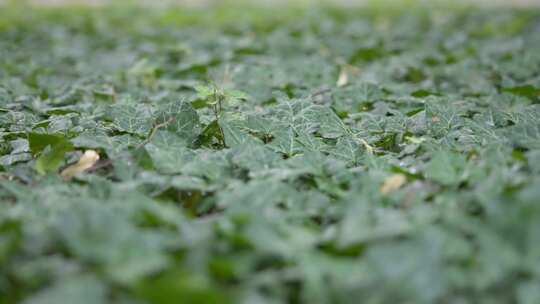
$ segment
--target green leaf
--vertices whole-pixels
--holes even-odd
[[[247,93],[237,90],[225,90],[224,95],[226,99],[227,104],[231,106],[233,106],[237,105],[240,100],[245,100],[249,97]]]
[[[130,284],[147,275],[163,269],[168,263],[168,258],[163,254],[162,249],[166,244],[166,236],[134,227],[133,223],[129,221],[125,214],[120,214],[111,209],[101,208],[97,205],[89,202],[88,206],[78,206],[64,212],[58,218],[54,224],[55,231],[59,234],[60,238],[65,244],[67,250],[74,256],[89,263],[96,263],[102,266],[104,271],[113,279],[122,284]]]
[[[200,86],[196,86],[195,89],[197,93],[198,98],[203,99],[207,99],[212,96],[213,96],[215,92],[214,88],[208,86],[198,85]]]
[[[444,185],[456,185],[462,181],[465,168],[467,163],[463,155],[447,151],[439,151],[434,153],[425,170],[425,176],[428,178]]]
[[[38,173],[42,175],[51,172],[55,172],[61,167],[64,162],[64,157],[67,152],[71,151],[75,148],[72,143],[66,139],[61,139],[63,140],[57,142],[50,146],[50,149],[45,149],[37,159],[35,164],[35,168]]]
[[[179,141],[183,141],[189,144],[197,137],[199,130],[199,117],[197,113],[189,103],[181,101],[164,104],[166,105],[161,106],[157,114],[156,123],[159,124],[164,124],[164,128],[158,130],[158,132],[165,130],[177,136]]]
[[[540,103],[539,95],[540,25],[538,9],[486,8],[427,10],[414,3],[393,4],[391,9],[371,3],[358,10],[352,6],[327,9],[318,5],[270,4],[262,8],[230,2],[197,10],[151,8],[153,12],[124,3],[102,9],[22,7],[6,2],[0,11],[0,303],[147,303],[420,303],[537,303],[540,272]],[[90,172],[67,181],[49,173],[76,162],[84,150],[94,150],[101,157]],[[391,175],[400,177],[399,191],[382,190]]]
[[[194,153],[189,149],[175,136],[165,133],[161,133],[153,139],[155,140],[145,146],[156,170],[162,173],[170,174],[175,173],[181,173],[184,165],[194,158]]]
[[[92,275],[73,275],[65,278],[57,282],[52,286],[48,287],[22,302],[25,304],[43,304],[66,303],[97,304],[103,304],[107,303],[107,289],[105,284]]]
[[[225,143],[227,147],[233,147],[247,143],[253,143],[255,144],[261,141],[259,139],[251,135],[247,132],[241,127],[242,122],[235,120],[229,120],[227,121],[220,121],[219,124],[224,135]]]
[[[13,153],[15,154],[4,155],[0,157],[0,165],[5,166],[10,166],[20,162],[24,162],[28,161],[32,159],[32,155],[29,153]]]
[[[112,106],[109,114],[111,117],[113,122],[113,126],[122,132],[125,132],[141,136],[146,136],[151,130],[153,121],[152,116],[152,111],[150,107],[144,104],[134,104],[125,102],[125,103]]]
[[[526,85],[524,86],[520,86],[503,88],[502,90],[503,92],[507,92],[515,95],[522,96],[528,98],[532,100],[536,100],[540,98],[540,88],[535,87],[531,85]]]
[[[65,136],[58,134],[51,134],[41,133],[30,132],[27,136],[30,150],[34,156],[43,150],[48,146],[53,146],[65,142]]]
[[[222,136],[221,129],[217,121],[218,120],[214,120],[208,124],[203,130],[199,136],[197,140],[198,144],[202,146],[211,146],[212,142],[212,139],[216,139],[218,143],[219,142],[223,140]]]
[[[299,115],[298,119],[300,122],[300,124],[304,124],[304,128],[316,131],[324,138],[338,138],[346,134],[347,134],[347,128],[336,114],[330,108],[321,106],[309,106],[302,111]]]
[[[162,274],[155,278],[146,280],[142,282],[137,286],[135,291],[140,297],[153,304],[171,304],[180,302],[188,304],[196,304],[231,303],[231,297],[213,285],[200,274],[186,272],[181,270],[171,270]]]

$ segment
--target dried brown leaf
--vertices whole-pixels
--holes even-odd
[[[86,150],[77,163],[71,165],[66,168],[61,172],[61,176],[65,179],[71,179],[72,177],[89,169],[100,159],[99,155],[96,151],[92,150]]]
[[[396,174],[387,178],[383,184],[380,189],[381,193],[385,195],[397,190],[401,187],[406,183],[406,176],[402,174]]]

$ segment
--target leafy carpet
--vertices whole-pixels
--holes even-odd
[[[0,12],[0,303],[54,304],[151,303],[323,303],[540,303],[540,11],[469,9],[330,9],[225,8],[198,11],[121,8],[14,8]]]

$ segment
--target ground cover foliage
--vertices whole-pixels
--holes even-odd
[[[538,12],[503,10],[368,11],[310,10],[299,13],[258,11],[253,14],[202,12],[197,17],[176,11],[72,10],[40,12],[34,11],[3,12],[0,33],[0,303],[508,303],[533,304],[540,300],[540,20]],[[83,170],[65,171],[88,150],[96,151],[100,159]]]

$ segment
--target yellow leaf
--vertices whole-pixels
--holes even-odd
[[[381,193],[385,195],[397,190],[401,187],[406,183],[406,176],[402,174],[396,174],[387,178],[383,184],[380,189]]]
[[[92,150],[86,150],[77,163],[71,165],[66,168],[61,172],[61,176],[65,179],[70,179],[74,176],[87,170],[93,166],[99,159],[99,155],[96,151]]]
[[[349,81],[348,73],[347,68],[342,68],[339,76],[337,82],[337,86],[339,87],[343,87],[347,85]]]
[[[342,65],[340,72],[336,85],[339,87],[343,87],[348,85],[351,77],[357,76],[360,74],[360,70],[357,67],[349,65],[344,65],[343,67]]]

